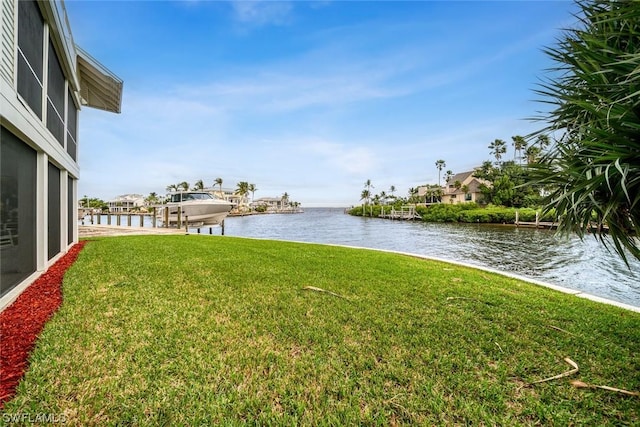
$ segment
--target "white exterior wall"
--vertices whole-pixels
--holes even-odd
[[[1,24],[0,41],[0,76],[10,83],[14,81],[15,71],[15,57],[14,53],[16,44],[16,3],[12,0],[2,0],[0,7],[0,20]]]
[[[20,140],[11,144],[21,143],[35,150],[35,184],[31,194],[35,194],[35,211],[27,209],[27,213],[35,218],[35,254],[27,250],[35,261],[35,270],[32,274],[33,263],[20,273],[30,274],[20,282],[11,281],[10,285],[17,284],[7,292],[8,287],[3,288],[4,295],[0,298],[0,311],[7,306],[46,269],[65,253],[78,239],[77,213],[68,211],[78,206],[78,192],[79,164],[67,151],[67,146],[74,144],[68,134],[68,113],[70,101],[78,112],[75,123],[75,159],[78,158],[80,142],[79,131],[81,98],[80,93],[80,81],[86,87],[92,84],[105,85],[105,89],[93,95],[93,101],[85,101],[85,105],[114,112],[120,112],[122,81],[94,60],[88,61],[81,70],[77,63],[79,55],[87,55],[74,45],[63,4],[60,0],[38,1],[36,5],[44,21],[43,33],[41,117],[34,113],[28,103],[18,92],[18,77],[19,39],[19,0],[0,0],[0,117],[2,126]],[[62,119],[64,131],[60,142],[47,127],[49,43],[53,45],[63,75],[64,97],[56,107]],[[59,171],[59,189],[60,212],[52,214],[60,218],[60,224],[51,224],[49,217],[49,164],[54,165]],[[60,244],[59,253],[55,253],[56,247],[48,248],[49,231],[59,229]],[[17,263],[4,252],[2,259],[10,267]],[[2,270],[3,278],[14,270]],[[8,225],[3,218],[3,227]]]
[[[42,120],[36,115],[18,93],[17,86],[17,63],[18,47],[17,43],[18,7],[18,0],[1,0],[0,11],[0,18],[2,25],[0,32],[0,44],[2,48],[0,55],[0,113],[2,125],[26,144],[37,152],[36,199],[36,271],[0,299],[0,310],[7,306],[44,271],[65,253],[78,240],[77,222],[72,234],[73,239],[69,240],[68,229],[68,177],[73,178],[73,205],[77,207],[77,180],[79,176],[79,165],[66,151],[67,132],[64,133],[64,145],[63,147],[47,128],[47,73],[46,73],[48,49],[44,49],[43,61],[45,65],[43,95],[42,99],[43,105]],[[45,21],[44,42],[46,47],[50,38],[57,48],[56,53],[65,75],[65,124],[66,120],[69,87],[75,88],[73,95],[79,112],[80,102],[77,92],[78,80],[75,74],[75,63],[70,59],[76,56],[71,43],[57,31],[61,26],[61,13],[54,4],[45,3],[41,11]],[[60,169],[60,241],[61,251],[49,260],[48,243],[47,231],[50,225],[48,218],[48,178],[47,173],[49,161]]]

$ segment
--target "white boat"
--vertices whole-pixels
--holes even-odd
[[[235,204],[231,202],[214,197],[211,193],[203,191],[181,191],[179,192],[171,193],[165,206],[160,208],[157,213],[158,219],[163,222],[168,221],[168,226],[177,225],[179,220],[183,224],[186,220],[191,224],[213,225],[220,224]]]

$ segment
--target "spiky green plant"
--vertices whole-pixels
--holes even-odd
[[[555,208],[560,214],[560,231],[575,232],[582,237],[590,231],[594,232],[601,242],[607,246],[607,230],[617,252],[626,260],[625,248],[635,257],[640,259],[640,135],[640,5],[631,1],[577,1],[580,11],[578,28],[565,31],[555,47],[547,48],[545,52],[555,63],[548,77],[536,92],[552,107],[550,112],[536,119],[547,122],[546,128],[530,136],[554,135],[555,143],[533,168],[538,179],[552,189],[546,200],[548,210]]]

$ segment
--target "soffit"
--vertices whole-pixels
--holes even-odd
[[[80,94],[83,105],[111,112],[117,113],[121,113],[121,106],[123,85],[123,81],[83,50],[76,45],[77,55],[77,64],[80,83]]]

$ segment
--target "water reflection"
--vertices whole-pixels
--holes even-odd
[[[225,229],[226,235],[338,244],[403,251],[465,262],[511,272],[634,305],[640,307],[640,262],[633,260],[629,269],[618,256],[609,252],[590,235],[582,241],[576,237],[568,238],[557,237],[553,231],[519,228],[499,225],[443,224],[397,221],[353,217],[344,214],[342,209],[319,209],[306,209],[305,214],[285,215],[265,215],[227,218]]]

